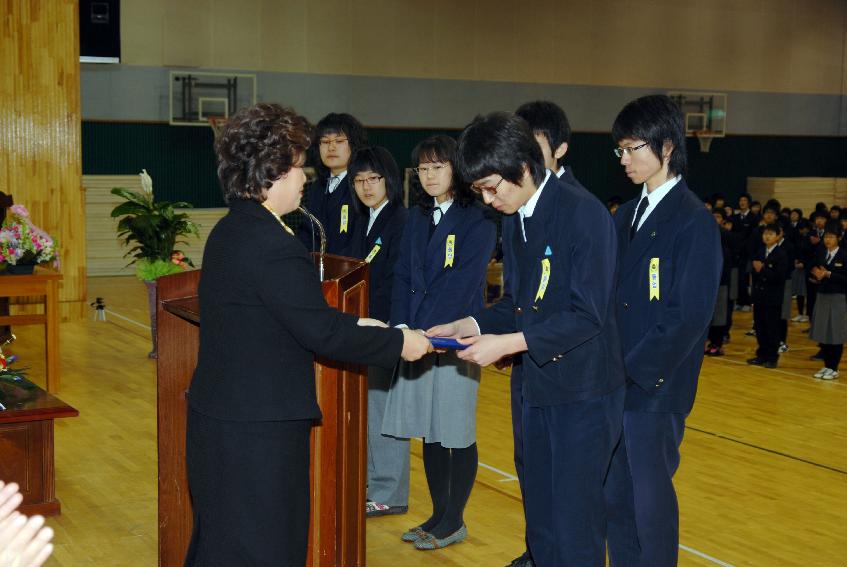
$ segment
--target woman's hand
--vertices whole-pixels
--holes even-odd
[[[475,336],[479,335],[479,330],[474,320],[470,317],[465,318],[448,323],[432,327],[426,331],[426,335],[430,337],[442,337],[458,339],[465,337]]]
[[[418,360],[428,353],[434,351],[431,343],[421,330],[402,329],[404,340],[401,355],[403,359],[410,362]]]
[[[359,318],[358,323],[357,321],[358,326],[373,326],[377,327],[388,328],[387,324],[379,320],[371,318]]]

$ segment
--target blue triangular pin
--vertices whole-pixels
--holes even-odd
[[[546,248],[545,252],[545,256],[552,256],[552,251],[549,245]]]
[[[376,245],[380,245],[382,244],[381,237],[378,237],[375,243]]]

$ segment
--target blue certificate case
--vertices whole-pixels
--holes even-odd
[[[465,345],[460,343],[455,339],[440,337],[431,337],[430,341],[435,349],[445,349],[462,350],[468,347],[470,345]]]

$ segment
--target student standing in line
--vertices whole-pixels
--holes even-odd
[[[766,368],[776,368],[779,356],[779,340],[781,329],[780,319],[784,297],[788,259],[786,252],[779,244],[782,233],[781,225],[775,223],[764,225],[761,235],[763,243],[752,257],[753,275],[754,328],[758,346],[755,357],[747,360],[747,364],[764,366]]]
[[[745,193],[738,198],[738,211],[733,218],[733,231],[740,235],[741,245],[741,255],[739,259],[739,279],[737,307],[743,311],[750,311],[751,304],[749,287],[750,283],[750,270],[749,265],[750,259],[749,244],[753,231],[760,219],[751,209],[751,198],[749,194]]]
[[[726,221],[725,211],[721,208],[714,208],[711,213],[719,227],[721,239],[722,259],[722,266],[720,283],[713,316],[709,330],[708,341],[705,352],[706,356],[720,356],[724,354],[722,346],[729,327],[729,317],[731,313],[730,302],[730,292],[732,272],[732,260],[733,252],[731,244],[732,233],[725,225]]]
[[[847,291],[847,252],[838,244],[843,232],[838,221],[831,221],[827,223],[823,239],[824,249],[819,251],[811,271],[814,285],[818,287],[814,319],[809,337],[820,344],[824,365],[813,377],[831,381],[839,376],[838,368],[843,352],[843,346],[847,339],[847,301],[844,296]]]
[[[410,214],[402,240],[393,283],[390,321],[395,327],[428,328],[475,312],[483,307],[487,265],[495,247],[496,227],[486,216],[465,182],[461,181],[456,171],[456,141],[447,136],[434,136],[423,141],[413,150],[412,163],[416,164],[417,180],[423,190],[420,202]],[[389,390],[382,430],[383,434],[398,438],[422,437],[424,467],[434,511],[427,520],[404,533],[400,538],[423,550],[437,549],[465,540],[467,533],[463,513],[471,492],[478,466],[476,439],[476,410],[480,371],[478,367],[457,357],[455,351],[431,354],[414,364],[402,364]]]
[[[363,220],[358,223],[351,244],[351,256],[365,260],[369,266],[369,317],[388,323],[390,318],[391,294],[395,266],[400,253],[400,242],[409,214],[402,201],[402,185],[398,167],[392,155],[383,147],[364,147],[353,154],[348,167],[348,174],[354,189],[353,210]],[[389,387],[395,370],[372,365],[368,367],[368,463],[366,516],[370,517],[407,512],[408,507],[409,483],[409,441],[380,434]]]
[[[366,144],[366,133],[360,122],[351,115],[343,113],[331,113],[320,120],[315,128],[315,140],[318,147],[318,157],[315,161],[316,179],[306,190],[303,206],[323,224],[326,234],[326,253],[341,255],[349,255],[351,242],[356,230],[357,216],[353,210],[351,185],[347,174],[348,164],[352,153]],[[298,236],[309,251],[320,251],[320,238],[317,228],[313,226],[309,219],[304,217],[298,229]]]
[[[781,307],[780,322],[779,345],[778,349],[780,354],[783,354],[789,350],[787,343],[787,336],[788,322],[791,317],[792,297],[792,283],[794,267],[797,254],[793,242],[793,237],[788,234],[786,228],[781,225],[783,232],[778,243],[781,248],[785,251],[787,264],[785,274],[786,284],[783,291],[783,302]]]
[[[613,457],[606,485],[609,521],[608,543],[611,567],[631,566],[668,567],[677,565],[679,534],[678,505],[672,479],[678,467],[686,418],[693,406],[708,327],[713,314],[722,264],[720,241],[716,222],[681,177],[686,167],[686,145],[684,119],[678,107],[666,95],[640,97],[626,105],[615,120],[612,130],[619,162],[632,182],[642,186],[639,197],[621,206],[614,218],[618,233],[619,257],[616,305],[627,378],[626,403],[623,419],[623,434]]]
[[[503,242],[506,291],[502,301],[467,318],[427,330],[430,335],[455,337],[472,346],[459,352],[459,357],[484,366],[510,354],[515,356],[515,371],[521,372],[524,490],[528,546],[535,565],[540,567],[605,566],[606,517],[602,489],[613,447],[619,437],[624,394],[623,364],[613,306],[617,244],[612,218],[599,200],[584,189],[559,180],[545,167],[542,153],[526,121],[510,113],[494,113],[476,119],[461,135],[459,152],[462,175],[489,205],[503,213]]]

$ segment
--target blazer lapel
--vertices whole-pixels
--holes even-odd
[[[664,225],[677,211],[685,188],[684,181],[680,181],[668,193],[646,219],[629,244],[624,257],[623,269],[624,273],[628,273],[648,251],[652,247],[653,243],[660,240],[664,231]],[[628,229],[625,236],[628,240]]]
[[[457,227],[460,220],[464,215],[462,215],[458,204],[454,202],[445,214],[441,218],[426,248],[426,258],[432,260],[426,271],[428,281],[444,267],[446,242],[448,235],[457,233]],[[456,245],[455,249],[458,249],[458,243],[453,243]],[[426,227],[428,229],[428,223]]]

